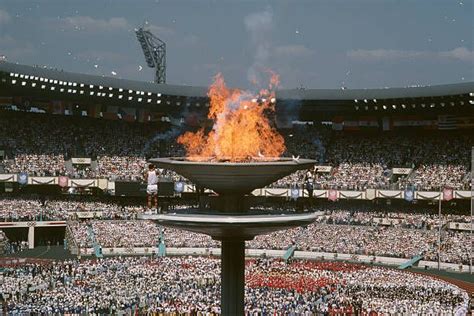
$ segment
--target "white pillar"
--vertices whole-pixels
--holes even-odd
[[[33,249],[34,247],[34,237],[35,227],[33,226],[29,226],[28,231],[28,247],[29,249]]]

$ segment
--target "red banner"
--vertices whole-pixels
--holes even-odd
[[[444,188],[443,191],[443,200],[448,201],[452,199],[453,199],[453,189],[449,188]]]
[[[68,179],[69,180],[67,176],[60,176],[59,179],[59,186],[62,187],[67,187],[68,183]]]
[[[337,195],[338,191],[333,189],[331,189],[330,191],[329,189],[328,196],[328,200],[332,201],[336,201],[337,199]]]

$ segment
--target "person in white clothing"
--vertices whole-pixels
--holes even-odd
[[[158,209],[158,201],[157,197],[158,189],[158,177],[159,173],[158,172],[153,164],[149,164],[149,169],[145,175],[145,179],[147,183],[147,200],[148,208],[152,209],[152,198],[153,200],[155,209]]]

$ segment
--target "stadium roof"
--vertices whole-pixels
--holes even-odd
[[[417,87],[393,88],[371,89],[283,89],[277,91],[277,99],[290,100],[339,100],[388,99],[430,97],[470,94],[474,92],[474,82],[440,85]],[[4,72],[17,73],[58,80],[67,81],[92,85],[143,91],[172,96],[193,97],[201,98],[207,96],[207,87],[188,86],[180,85],[160,84],[101,76],[74,73],[61,70],[46,68],[38,66],[30,66],[0,61],[0,72]]]

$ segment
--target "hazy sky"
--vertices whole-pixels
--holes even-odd
[[[167,83],[207,86],[216,72],[222,72],[229,85],[248,87],[250,78],[268,67],[280,74],[282,88],[306,87],[311,88],[361,88],[434,84],[474,81],[474,54],[473,50],[474,30],[474,0],[389,0],[227,1],[195,0],[191,1],[89,0],[72,1],[60,0],[30,1],[24,0],[0,0],[0,55],[5,55],[8,61],[52,66],[69,71],[110,76],[147,81],[153,80],[153,71],[147,67],[140,47],[135,37],[134,29],[147,21],[152,32],[167,43]]]

